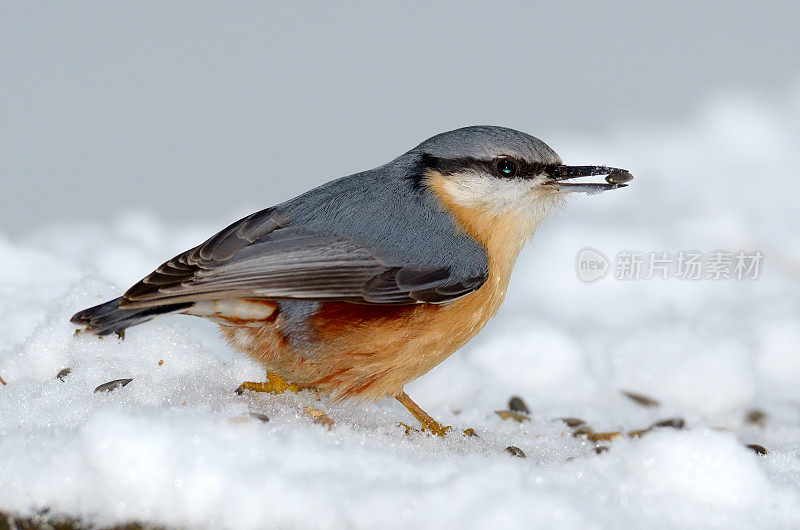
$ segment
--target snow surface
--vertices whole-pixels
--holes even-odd
[[[557,528],[646,527],[799,527],[800,523],[800,218],[796,204],[800,183],[800,92],[772,104],[734,95],[714,101],[693,123],[667,128],[635,127],[600,139],[567,136],[547,139],[569,163],[607,163],[632,170],[637,177],[630,188],[597,196],[578,196],[542,228],[520,258],[504,309],[476,340],[406,389],[426,410],[455,429],[445,439],[404,432],[397,422],[412,420],[393,399],[370,406],[319,404],[309,392],[277,396],[233,393],[242,380],[261,380],[264,369],[225,346],[211,323],[188,317],[169,317],[129,330],[126,340],[75,336],[67,318],[79,309],[114,297],[166,258],[202,240],[234,217],[211,219],[205,226],[169,226],[147,214],[125,214],[105,225],[53,226],[13,240],[0,235],[0,375],[8,384],[0,388],[0,510],[25,515],[44,509],[101,524],[136,521],[188,527],[530,527]],[[589,285],[576,279],[575,258],[586,245],[613,257],[619,250],[761,250],[764,254],[762,276],[756,281],[604,280]],[[672,416],[686,419],[686,429],[661,428],[643,436],[599,443],[610,449],[597,455],[593,442],[573,435],[559,417],[580,417],[598,431],[635,430]],[[502,419],[492,411],[505,408],[512,393],[525,398],[532,420],[521,423]],[[332,431],[312,422],[301,410],[314,403],[337,421]],[[659,399],[660,406],[646,408],[621,395],[623,389]],[[110,393],[92,393],[97,385],[129,376],[133,382]],[[767,414],[761,426],[744,420],[753,408]],[[515,459],[503,450],[513,444],[528,456]],[[769,453],[761,457],[743,444],[762,444]],[[60,381],[55,375],[66,366],[72,371]],[[458,434],[473,426],[478,438]],[[266,423],[249,412],[266,414]]]

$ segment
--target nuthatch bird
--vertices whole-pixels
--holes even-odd
[[[491,126],[472,126],[436,135],[386,165],[335,180],[278,205],[238,220],[198,246],[167,261],[118,298],[77,313],[71,320],[86,332],[103,336],[172,312],[215,320],[231,345],[262,363],[269,373],[266,383],[245,382],[240,389],[273,392],[311,388],[335,399],[352,398],[371,401],[394,396],[421,422],[424,430],[442,435],[447,430],[422,410],[403,391],[404,385],[429,371],[469,341],[496,314],[504,298],[513,266],[525,241],[569,191],[597,192],[622,187],[634,177],[626,171],[602,166],[565,166],[552,148],[533,136],[511,129]],[[607,174],[603,183],[575,183],[572,178]]]

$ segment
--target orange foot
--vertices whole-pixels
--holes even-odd
[[[246,390],[257,392],[264,392],[274,394],[279,394],[287,391],[294,392],[298,392],[304,388],[295,384],[291,384],[281,377],[275,374],[267,373],[267,382],[257,382],[245,381],[236,389],[236,393],[240,395]]]
[[[443,436],[452,428],[449,426],[443,426],[429,415],[410,398],[405,392],[401,391],[396,397],[399,402],[405,406],[420,423],[422,432],[429,432],[438,436]],[[406,428],[406,433],[413,431],[419,431],[401,422],[400,424]]]

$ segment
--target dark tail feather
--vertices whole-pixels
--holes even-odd
[[[119,309],[121,297],[84,310],[77,313],[71,318],[71,322],[79,326],[83,327],[83,331],[97,335],[106,335],[116,332],[121,332],[126,328],[148,321],[158,316],[182,310],[192,306],[192,302],[133,309]]]

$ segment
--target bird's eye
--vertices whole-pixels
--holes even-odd
[[[513,177],[517,174],[518,170],[517,163],[513,159],[507,158],[501,158],[497,160],[496,166],[500,176],[509,178]]]

